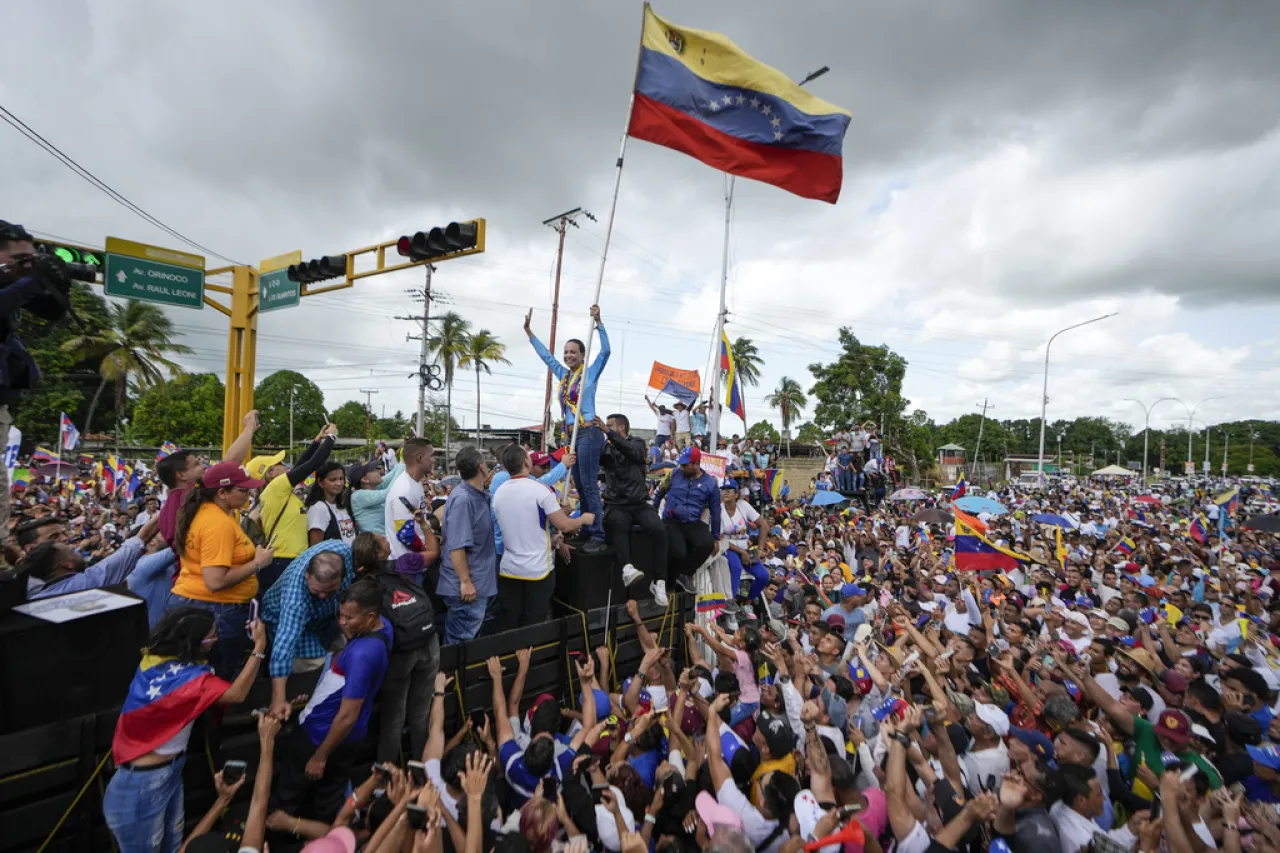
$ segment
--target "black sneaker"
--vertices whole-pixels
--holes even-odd
[[[588,555],[599,555],[607,552],[611,549],[604,540],[595,539],[591,539],[581,546],[582,553]]]
[[[691,579],[683,575],[678,575],[675,584],[678,591],[693,595],[697,594]]]

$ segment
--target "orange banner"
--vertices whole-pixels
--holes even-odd
[[[699,374],[697,370],[684,370],[673,368],[655,361],[651,373],[648,383],[648,387],[661,390],[670,379],[678,384],[688,388],[697,393],[701,393]]]

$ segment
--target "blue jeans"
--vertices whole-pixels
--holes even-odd
[[[449,645],[473,639],[479,632],[492,598],[478,596],[474,602],[464,603],[461,598],[456,596],[441,596],[447,608],[444,624],[444,644]]]
[[[574,480],[584,511],[593,513],[595,517],[593,523],[584,529],[590,538],[604,540],[603,519],[603,508],[598,481],[600,469],[600,459],[606,440],[599,428],[582,426],[579,430],[576,448],[577,462],[573,469]]]
[[[730,549],[724,555],[728,563],[731,576],[731,591],[735,598],[739,595],[741,577],[744,570],[752,576],[752,582],[747,597],[752,602],[756,601],[767,585],[769,578],[769,574],[766,568],[758,561],[748,566],[744,566],[741,556]]]
[[[183,790],[182,773],[185,757],[181,756],[171,764],[157,769],[133,770],[124,767],[117,769],[107,786],[102,805],[105,820],[116,840],[120,853],[176,853],[182,845],[184,830]]]
[[[190,606],[209,611],[214,614],[218,639],[209,651],[209,662],[219,677],[232,681],[237,677],[252,649],[252,641],[247,632],[249,608],[247,603],[217,603],[190,599],[170,592],[167,602],[167,610]]]

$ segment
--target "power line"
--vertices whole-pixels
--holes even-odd
[[[98,178],[59,149],[2,105],[0,105],[0,118],[31,141],[56,158],[80,177],[113,200],[149,223],[184,243],[206,254],[225,259],[237,265],[243,265],[242,263],[212,250],[187,237],[149,213]]]

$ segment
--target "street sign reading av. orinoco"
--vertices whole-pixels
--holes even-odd
[[[149,245],[108,237],[106,243],[104,281],[106,295],[117,297],[199,309],[203,307],[204,275],[205,261],[203,257]]]

